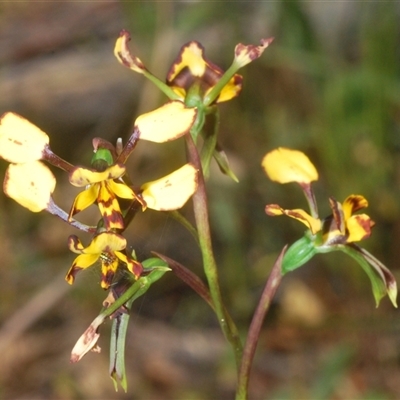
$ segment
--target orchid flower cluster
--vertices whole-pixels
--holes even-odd
[[[12,112],[5,113],[0,120],[0,157],[10,163],[5,173],[3,189],[5,194],[32,212],[47,211],[79,230],[92,235],[91,241],[86,245],[74,234],[67,240],[69,250],[77,255],[66,275],[66,282],[73,284],[79,272],[98,263],[101,269],[100,287],[108,291],[102,310],[79,339],[72,351],[71,362],[79,361],[89,350],[98,351],[99,327],[108,316],[113,319],[111,346],[110,374],[117,389],[119,382],[126,391],[127,386],[124,362],[124,347],[129,311],[133,301],[145,292],[170,269],[194,290],[209,304],[216,314],[223,333],[234,351],[238,374],[237,399],[247,398],[250,369],[262,323],[272,298],[283,275],[303,265],[316,254],[339,250],[347,253],[359,263],[369,276],[377,304],[386,293],[396,307],[397,292],[395,279],[388,269],[368,252],[354,243],[370,236],[373,222],[367,215],[353,213],[367,206],[367,200],[361,195],[350,195],[342,204],[330,197],[332,215],[324,219],[319,218],[311,183],[319,178],[315,168],[302,152],[281,148],[268,153],[263,160],[262,165],[270,179],[280,183],[297,182],[303,190],[311,210],[309,214],[301,209],[287,210],[275,204],[266,205],[266,213],[273,216],[285,215],[298,220],[308,227],[305,235],[280,255],[274,266],[254,315],[244,347],[237,329],[223,302],[219,286],[218,271],[213,252],[209,221],[205,180],[209,174],[211,160],[215,160],[222,172],[238,181],[218,140],[218,104],[232,99],[239,95],[242,89],[243,78],[236,71],[260,57],[274,38],[262,39],[260,45],[236,45],[233,62],[225,72],[206,58],[201,44],[195,41],[184,44],[168,72],[165,82],[155,77],[138,57],[130,52],[128,45],[131,36],[124,29],[116,41],[114,54],[121,64],[153,82],[169,99],[164,105],[137,118],[130,136],[125,143],[119,138],[115,145],[99,137],[93,140],[93,156],[89,166],[74,166],[51,151],[49,135],[23,117]],[[184,206],[192,196],[195,226],[179,213],[175,215],[195,238],[200,248],[207,285],[189,269],[169,257],[156,253],[156,257],[140,261],[136,259],[135,252],[128,253],[128,238],[123,234],[138,212],[148,209],[174,212]],[[183,138],[186,146],[187,164],[163,177],[147,183],[137,183],[133,173],[128,172],[126,162],[141,140],[162,143]],[[82,190],[75,198],[69,210],[60,209],[54,198],[56,179],[49,165],[66,171],[70,184]],[[98,207],[98,218],[92,226],[81,222],[75,217],[90,206]]]

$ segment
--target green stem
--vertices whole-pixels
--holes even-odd
[[[174,210],[175,211],[169,211],[168,214],[172,216],[175,220],[185,227],[195,240],[198,245],[199,245],[199,238],[198,233],[195,227],[178,211]]]
[[[143,74],[143,75],[159,88],[170,100],[177,100],[182,101],[182,97],[173,91],[173,89],[159,79],[149,72],[145,70],[144,69]]]
[[[236,400],[246,400],[248,397],[248,389],[250,372],[263,322],[268,311],[274,296],[283,276],[281,270],[282,261],[286,246],[282,251],[275,263],[270,274],[256,309],[250,326],[245,345],[241,365],[239,371],[239,375],[236,396]]]
[[[186,135],[186,142],[190,160],[198,170],[198,188],[193,197],[194,212],[199,238],[200,247],[203,259],[204,270],[208,283],[216,314],[221,328],[226,338],[232,346],[235,356],[236,363],[238,368],[240,364],[242,355],[242,345],[237,328],[228,314],[223,304],[219,283],[217,267],[214,256],[212,246],[209,222],[207,197],[204,178],[202,171],[200,158],[196,147],[190,135]]]

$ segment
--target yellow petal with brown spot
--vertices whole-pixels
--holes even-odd
[[[191,164],[187,164],[170,174],[158,180],[146,183],[142,187],[143,191],[142,196],[146,203],[148,208],[165,211],[174,210],[181,208],[195,191],[197,188],[197,171]]]
[[[30,163],[18,164],[10,164],[6,172],[3,187],[4,193],[26,208],[33,212],[38,212],[47,208],[56,184],[56,179],[48,167],[38,160]]]
[[[311,216],[305,211],[301,209],[295,209],[289,210],[281,208],[279,205],[274,204],[266,205],[265,210],[266,214],[272,216],[276,216],[285,215],[301,222],[309,228],[313,234],[314,234],[321,230],[321,221],[318,219]]]
[[[43,151],[50,141],[48,135],[26,119],[16,113],[8,112],[3,115],[0,120],[0,157],[12,163],[24,163],[41,160]]]

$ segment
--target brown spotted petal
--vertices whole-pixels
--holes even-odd
[[[125,249],[126,245],[126,239],[122,236],[113,232],[102,232],[93,238],[89,246],[85,247],[76,235],[71,235],[68,240],[68,247],[73,252],[79,254],[74,261],[66,276],[67,283],[73,284],[76,275],[80,270],[85,269],[94,264],[98,260],[100,259],[102,263],[107,263],[111,264],[118,259],[114,256],[115,252]],[[113,264],[110,268],[114,268]]]
[[[364,214],[352,215],[353,212],[364,208],[368,206],[367,200],[362,195],[351,195],[344,200],[343,204],[337,202],[332,196],[329,200],[333,215],[333,221],[328,218],[326,221],[331,221],[329,228],[326,222],[324,225],[325,244],[342,244],[360,241],[370,236],[372,227],[375,225],[368,215]]]
[[[49,141],[47,134],[30,122],[21,116],[15,113],[7,112],[0,117],[0,157],[12,163],[23,163],[36,161],[42,159],[44,150],[48,147]]]
[[[56,186],[56,179],[48,167],[40,161],[35,161],[22,164],[10,164],[6,171],[3,186],[4,193],[24,207],[33,212],[39,212],[48,208],[52,198],[51,196]]]
[[[330,197],[329,200],[330,206],[332,210],[333,218],[335,222],[335,230],[339,230],[340,234],[344,235],[346,234],[345,227],[345,217],[343,209],[342,204],[337,201],[332,197]]]
[[[97,183],[111,179],[117,179],[121,177],[125,174],[126,169],[125,165],[119,163],[109,167],[104,171],[97,171],[93,169],[81,167],[77,167],[73,169],[69,176],[69,180],[71,184],[77,187],[83,187],[92,184]]]
[[[178,56],[172,65],[167,75],[167,83],[183,100],[191,87],[196,84],[200,86],[200,91],[204,96],[213,88],[223,75],[224,71],[219,67],[213,63],[204,56],[204,47],[196,41],[192,41],[183,45]],[[224,87],[221,91],[215,102],[223,102],[235,97],[240,93],[242,86],[242,76],[235,74]]]
[[[265,208],[266,214],[270,216],[276,216],[285,215],[301,222],[309,228],[313,235],[317,233],[317,232],[321,230],[321,221],[318,219],[313,217],[303,210],[301,209],[294,209],[290,210],[281,208],[278,204],[268,204]]]
[[[364,196],[360,195],[356,195],[352,194],[345,199],[343,203],[343,210],[345,214],[345,219],[348,219],[355,212],[361,209],[368,207],[368,202]]]
[[[98,331],[99,326],[104,322],[104,317],[98,316],[91,324],[78,340],[71,352],[70,362],[75,363],[79,361],[84,355],[90,351],[99,352],[101,349],[96,344],[100,335]]]
[[[117,197],[105,182],[99,183],[100,187],[98,198],[97,201],[99,209],[104,221],[105,227],[107,230],[114,229],[124,229],[124,222],[122,214]]]
[[[346,222],[346,225],[348,233],[348,237],[347,241],[348,243],[353,242],[360,241],[367,238],[371,235],[371,229],[375,224],[368,215],[364,214],[352,215]]]
[[[235,62],[239,69],[240,68],[260,57],[266,48],[271,44],[274,39],[273,37],[269,37],[271,38],[261,39],[261,45],[258,46],[254,45],[246,45],[239,43],[235,48]]]
[[[128,42],[131,40],[129,32],[125,30],[122,30],[119,37],[116,42],[114,50],[114,54],[120,63],[125,66],[138,73],[142,74],[147,70],[141,60],[137,57],[131,54],[128,47]]]

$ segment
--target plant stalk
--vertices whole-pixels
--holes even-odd
[[[239,375],[236,396],[236,400],[246,400],[248,397],[248,390],[250,373],[259,337],[263,322],[271,304],[273,298],[278,288],[283,276],[281,271],[281,267],[284,254],[286,250],[286,245],[275,262],[254,314],[248,333],[243,352],[242,362],[239,371]]]
[[[204,269],[218,321],[225,337],[229,342],[233,349],[238,370],[241,362],[242,352],[242,345],[237,328],[230,317],[227,312],[223,304],[219,283],[217,267],[213,253],[209,221],[208,208],[208,204],[204,178],[200,158],[196,147],[191,136],[186,134],[186,142],[190,161],[198,171],[198,188],[193,197],[194,214],[199,238],[200,248],[202,255]]]

